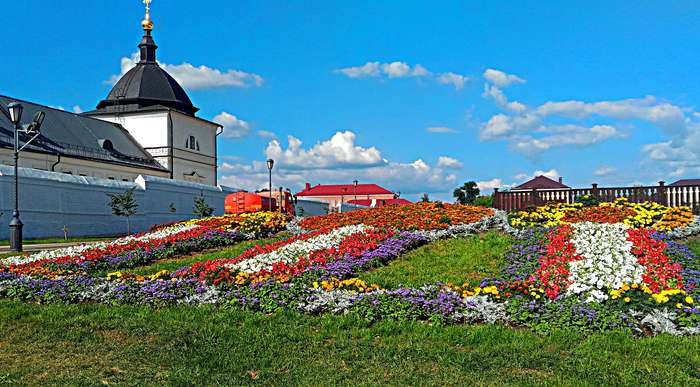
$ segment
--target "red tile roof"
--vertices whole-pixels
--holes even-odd
[[[403,198],[399,198],[395,199],[376,199],[376,207],[379,207],[387,205],[407,205],[413,203]],[[353,200],[348,201],[348,203],[360,205],[369,207],[372,203],[372,199],[359,199]]]
[[[677,181],[670,184],[668,185],[671,186],[693,186],[700,185],[700,179],[682,179]]]
[[[394,193],[375,184],[358,184],[355,191],[355,187],[353,184],[335,185],[317,185],[312,187],[308,182],[306,188],[295,195],[300,196],[329,196],[352,195],[378,195],[382,194],[389,195],[393,195]]]
[[[571,188],[559,182],[549,178],[545,176],[540,175],[520,185],[513,188],[513,190],[534,189],[532,188],[541,189],[550,189],[567,188]]]

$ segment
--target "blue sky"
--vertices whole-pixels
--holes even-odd
[[[203,118],[218,119],[227,126],[226,137],[220,140],[220,183],[254,190],[267,181],[262,161],[271,155],[279,161],[274,184],[299,189],[306,180],[312,183],[376,182],[414,199],[425,191],[435,198],[449,199],[451,190],[465,180],[478,180],[484,189],[517,183],[539,171],[562,177],[572,186],[647,184],[700,175],[700,131],[698,81],[700,10],[692,1],[591,1],[547,2],[537,1],[487,2],[465,1],[213,1],[153,0],[152,9],[159,60],[185,86]],[[35,1],[3,3],[3,59],[0,74],[0,93],[67,109],[91,110],[111,89],[110,79],[126,66],[140,39],[143,5],[139,0],[105,0],[86,2]]]

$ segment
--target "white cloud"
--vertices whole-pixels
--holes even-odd
[[[480,138],[483,140],[499,139],[507,136],[514,132],[515,128],[512,122],[511,117],[504,114],[496,114],[489,119],[489,121],[480,128]]]
[[[456,90],[461,90],[464,86],[464,85],[469,79],[469,77],[451,72],[446,72],[438,75],[436,79],[438,83],[443,84],[452,84]]]
[[[514,148],[522,153],[532,155],[556,147],[571,145],[576,146],[586,146],[599,143],[611,138],[622,137],[615,127],[607,125],[596,125],[592,127],[584,127],[570,124],[570,125],[542,127],[538,128],[538,132],[555,133],[537,138],[530,136],[517,136],[512,138],[511,141]]]
[[[527,108],[524,104],[516,101],[509,102],[507,98],[499,87],[493,85],[485,84],[484,87],[483,97],[493,99],[499,107],[513,112],[518,113],[524,112]]]
[[[250,127],[249,123],[229,113],[225,112],[222,112],[213,118],[213,121],[218,123],[224,126],[223,133],[222,132],[223,137],[228,138],[236,139],[244,137],[248,135],[250,131]]]
[[[336,184],[345,182],[349,184],[356,179],[364,183],[375,183],[393,191],[401,192],[403,197],[410,195],[419,195],[425,192],[448,195],[457,183],[457,176],[440,168],[433,168],[421,160],[409,163],[391,162],[385,165],[363,168],[296,170],[273,170],[273,186],[277,187],[281,186],[290,188],[295,191],[301,190],[306,182],[325,184]],[[267,186],[268,172],[263,162],[255,162],[250,165],[231,164],[220,167],[220,184],[250,190],[260,189]]]
[[[469,77],[452,72],[447,72],[436,74],[430,71],[420,64],[412,65],[402,61],[396,61],[388,63],[383,63],[375,61],[371,61],[359,66],[347,67],[334,70],[335,73],[339,73],[351,78],[377,78],[382,77],[387,79],[412,77],[431,78],[440,84],[450,85],[454,86],[456,90],[461,90],[469,79]]]
[[[361,66],[343,68],[335,70],[336,73],[341,73],[351,78],[355,78],[376,77],[381,74],[381,64],[378,62],[368,62]]]
[[[458,133],[458,131],[452,128],[446,127],[430,127],[426,128],[426,131],[432,133]]]
[[[317,143],[309,149],[303,149],[301,141],[293,136],[288,136],[288,147],[284,150],[279,141],[275,140],[270,141],[265,151],[266,156],[273,159],[285,168],[290,169],[344,168],[357,167],[362,166],[366,167],[387,164],[376,147],[365,148],[355,144],[356,135],[352,131],[336,132],[336,133],[328,140]]]
[[[378,77],[383,75],[389,78],[420,77],[429,76],[430,72],[426,68],[419,64],[412,66],[404,62],[399,61],[395,61],[390,63],[368,62],[361,66],[343,68],[335,70],[336,73],[340,73],[352,78],[357,78]]]
[[[622,120],[629,120],[634,119],[646,121],[662,128],[672,130],[685,128],[689,121],[685,115],[684,109],[665,102],[659,102],[653,95],[642,98],[595,102],[589,103],[573,100],[557,102],[547,102],[537,108],[536,113],[541,116],[557,116],[583,119],[594,115],[604,117]]]
[[[608,166],[601,166],[594,171],[592,175],[600,177],[608,176],[616,172],[618,170],[614,167]]]
[[[459,169],[463,168],[463,163],[456,159],[451,157],[445,156],[440,156],[438,160],[438,167],[448,168],[455,169]]]
[[[525,83],[525,80],[517,76],[512,74],[508,74],[502,71],[494,69],[488,69],[483,72],[483,77],[490,82],[499,87],[506,87],[514,83]]]
[[[277,138],[277,136],[274,132],[263,130],[258,130],[257,133],[258,136],[264,138]]]
[[[189,90],[231,87],[259,87],[264,83],[264,79],[259,75],[239,70],[221,70],[202,65],[196,66],[186,62],[178,65],[167,64],[159,62],[160,66],[178,81],[181,86]],[[114,84],[139,61],[139,53],[135,53],[128,57],[122,57],[120,74],[112,75],[106,82],[110,84]]]
[[[503,184],[503,180],[499,178],[494,178],[494,179],[483,181],[478,181],[476,182],[481,194],[487,194],[495,188],[505,188],[508,186]]]
[[[78,105],[74,105],[73,108],[73,112],[78,114],[83,112],[82,108]]]
[[[395,162],[382,159],[379,150],[374,147],[360,147],[355,144],[355,133],[347,132],[336,132],[329,140],[321,141],[309,149],[303,149],[301,141],[292,136],[288,136],[289,146],[284,150],[277,140],[270,141],[265,151],[265,156],[276,160],[273,172],[273,183],[275,187],[283,186],[298,190],[302,189],[306,182],[328,184],[350,182],[356,179],[367,183],[371,182],[379,184],[390,190],[403,192],[404,196],[411,195],[419,195],[425,192],[448,195],[457,183],[457,174],[447,171],[460,162],[450,158],[444,158],[433,166],[421,159],[410,162]],[[251,190],[267,187],[268,171],[263,161],[254,161],[250,164],[224,162],[219,168],[221,185],[229,186]]]
[[[530,174],[525,173],[521,173],[513,177],[520,182],[524,182],[532,179],[537,176],[544,176],[554,180],[558,179],[560,176],[559,172],[555,169],[551,169],[546,171],[542,170],[537,170]]]

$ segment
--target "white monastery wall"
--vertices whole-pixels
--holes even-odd
[[[107,204],[109,199],[106,193],[120,193],[135,186],[135,199],[138,204],[137,215],[131,218],[132,232],[144,231],[154,224],[190,219],[194,217],[192,211],[194,198],[203,194],[207,203],[215,209],[215,214],[224,214],[224,199],[227,194],[238,190],[230,188],[192,183],[151,176],[140,176],[133,181],[126,182],[20,168],[20,213],[24,226],[24,238],[62,237],[64,225],[68,227],[69,236],[113,235],[126,233],[126,218],[113,216]],[[0,240],[8,240],[8,226],[14,205],[14,176],[12,167],[0,165]],[[170,209],[171,202],[176,210],[173,214]]]

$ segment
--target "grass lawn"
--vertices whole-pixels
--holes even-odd
[[[433,384],[468,385],[502,384],[609,385],[648,383],[675,385],[700,383],[700,337],[678,338],[664,335],[652,338],[635,339],[621,333],[601,334],[586,337],[570,333],[554,333],[547,336],[538,336],[528,331],[498,326],[432,326],[418,322],[402,323],[386,321],[370,326],[355,318],[334,316],[312,317],[288,313],[268,315],[237,310],[223,310],[207,307],[176,307],[158,310],[141,307],[118,307],[87,305],[32,305],[0,300],[0,328],[5,333],[0,338],[0,381],[9,384],[138,384],[235,385],[255,383],[270,385],[313,384],[376,385],[381,383],[419,385]]]
[[[375,283],[387,288],[394,288],[400,285],[418,286],[439,281],[460,284],[469,282],[475,285],[485,277],[497,274],[504,261],[502,257],[512,243],[512,237],[496,232],[489,232],[465,238],[455,238],[434,242],[417,249],[393,261],[387,266],[363,274],[359,277],[369,283]]]
[[[247,249],[256,245],[260,245],[275,242],[290,236],[288,233],[280,233],[272,237],[238,243],[230,247],[212,252],[184,257],[180,257],[158,261],[146,266],[143,266],[132,269],[124,270],[123,272],[141,275],[148,275],[153,274],[161,270],[165,270],[172,271],[197,262],[220,258],[232,258],[237,256]]]
[[[7,253],[0,253],[0,259],[9,257],[18,255],[18,253],[14,252],[9,252]]]
[[[78,237],[65,239],[63,238],[55,238],[37,239],[23,240],[23,245],[42,244],[63,243],[86,242],[90,242],[111,240],[121,237],[119,236],[105,236],[103,237]],[[9,246],[9,240],[0,240],[0,246]]]

